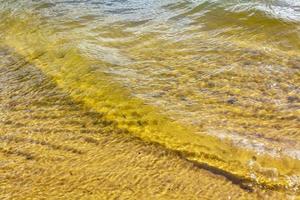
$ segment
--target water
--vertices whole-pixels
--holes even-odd
[[[291,195],[299,195],[300,154],[300,4],[297,0],[243,1],[201,0],[156,1],[131,0],[127,1],[0,1],[0,39],[3,45],[23,57],[28,62],[34,65],[53,81],[65,93],[74,101],[97,112],[113,127],[143,140],[158,144],[205,168],[247,188],[261,188]]]

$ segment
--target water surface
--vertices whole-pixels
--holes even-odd
[[[300,156],[300,7],[299,1],[285,0],[228,1],[216,0],[184,0],[146,1],[142,0],[114,1],[27,1],[1,1],[0,6],[0,38],[2,43],[24,57],[30,63],[36,66],[75,101],[97,112],[116,127],[145,141],[154,142],[180,154],[185,158],[201,165],[212,171],[249,187],[257,187],[295,195],[299,194]]]

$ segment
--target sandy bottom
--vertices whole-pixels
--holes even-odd
[[[2,48],[0,52],[0,199],[287,199],[288,197],[278,193],[257,189],[250,191],[244,189],[221,176],[200,168],[185,160],[175,153],[168,151],[157,145],[147,143],[115,128],[110,122],[103,119],[101,115],[88,109],[73,101],[33,65],[6,49]]]

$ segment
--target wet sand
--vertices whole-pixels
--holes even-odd
[[[0,199],[7,199],[276,199],[287,199],[283,194],[257,189],[253,192],[233,183],[224,177],[205,170],[184,159],[174,152],[168,151],[158,145],[145,142],[119,130],[109,121],[102,118],[101,114],[88,109],[73,101],[36,67],[12,52],[2,48],[0,52],[0,142],[0,175]]]

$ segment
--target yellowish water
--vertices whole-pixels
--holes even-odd
[[[0,170],[1,177],[0,184],[0,199],[7,199],[262,199],[287,198],[284,194],[273,191],[267,191],[257,188],[251,192],[250,188],[241,188],[238,182],[232,182],[220,175],[215,174],[185,160],[180,154],[169,151],[156,144],[151,144],[125,133],[121,130],[110,124],[114,123],[105,119],[102,115],[79,104],[70,99],[68,94],[60,89],[35,66],[29,63],[19,55],[6,48],[1,48],[0,88],[1,106],[0,136],[1,140],[0,157],[1,161]]]
[[[9,128],[3,125],[3,154],[24,157],[31,160],[34,156],[21,148],[25,143],[28,150],[41,154],[44,159],[52,156],[36,147],[45,146],[61,151],[71,152],[72,156],[58,165],[68,170],[76,166],[88,185],[101,193],[101,189],[91,183],[89,178],[82,174],[82,167],[79,163],[71,164],[73,158],[91,168],[105,171],[114,164],[118,168],[122,159],[100,151],[105,142],[97,147],[92,148],[86,144],[77,143],[79,139],[89,143],[97,143],[98,132],[91,137],[81,136],[78,123],[89,131],[94,129],[88,120],[101,120],[101,126],[96,125],[95,129],[107,130],[101,140],[113,141],[115,131],[120,142],[129,140],[138,141],[130,136],[139,137],[148,150],[148,142],[155,143],[155,152],[166,151],[162,148],[177,154],[166,158],[146,153],[142,160],[134,159],[134,162],[145,164],[147,156],[154,156],[152,160],[161,160],[160,164],[153,167],[153,173],[158,174],[170,158],[171,168],[175,166],[182,179],[192,180],[188,185],[195,189],[201,176],[205,184],[211,183],[215,186],[203,194],[214,195],[214,190],[221,190],[214,198],[226,198],[231,195],[238,195],[240,189],[254,192],[250,194],[244,192],[235,198],[266,198],[278,195],[286,198],[299,196],[299,178],[300,172],[299,155],[300,115],[299,74],[299,24],[297,20],[297,12],[290,14],[287,19],[273,8],[275,16],[267,16],[260,11],[250,12],[243,11],[235,12],[241,4],[226,5],[205,1],[196,6],[178,2],[171,4],[142,5],[121,2],[93,7],[92,3],[69,2],[47,4],[43,2],[26,4],[13,1],[1,4],[2,8],[0,29],[2,44],[16,55],[12,57],[33,66],[34,70],[27,73],[19,69],[10,76],[16,82],[5,79],[14,63],[3,63],[3,87],[24,101],[26,96],[30,104],[36,98],[44,98],[46,94],[33,92],[42,88],[44,84],[34,83],[26,87],[27,92],[17,95],[23,79],[28,79],[34,71],[41,70],[41,77],[47,76],[66,97],[57,99],[49,94],[49,101],[59,102],[71,98],[71,105],[60,105],[63,112],[59,115],[70,122],[70,127],[42,112],[38,118],[30,118],[25,132],[21,135],[13,128],[18,128],[23,121],[18,112],[13,112],[5,106],[18,103],[2,103],[4,116],[10,116],[14,120],[2,119],[4,125],[9,121]],[[75,139],[69,142],[72,147],[57,144],[61,140],[55,131],[53,136],[44,130],[38,130],[39,136],[28,135],[26,131],[36,130],[33,126],[43,127],[44,121],[51,122],[51,129],[64,129],[63,134]],[[95,111],[85,119],[69,120],[67,109],[79,106]],[[129,160],[141,146],[132,147],[136,142],[131,142],[121,147]],[[58,185],[51,184],[48,189],[34,192],[27,192],[28,198],[45,193],[54,195]],[[7,187],[7,183],[14,184],[18,179],[3,179],[6,198],[13,197],[13,188]],[[169,191],[156,191],[155,187],[150,186],[149,191],[161,198],[171,198]],[[180,189],[177,193],[172,194],[177,197],[189,195],[193,196],[192,191]],[[227,186],[223,187],[219,176],[224,176],[234,189],[227,191]],[[98,151],[109,164],[104,166],[94,157]],[[45,181],[49,180],[50,176],[45,174],[32,176],[34,183],[39,177]],[[186,161],[192,161],[198,168],[199,172],[192,171]],[[126,193],[127,189],[121,189],[122,193],[117,193],[116,197],[133,196]],[[205,169],[215,174],[213,180],[201,170]],[[20,168],[30,165],[31,161],[15,164]],[[143,184],[139,182],[132,185],[142,191]],[[74,196],[82,194],[75,183]],[[94,153],[79,157],[72,154],[81,154],[86,151]],[[121,151],[111,145],[106,151]],[[148,171],[144,168],[136,176],[140,177]],[[131,170],[124,166],[118,173]],[[103,182],[117,181],[114,176]],[[51,162],[43,164],[44,169],[51,166]],[[9,169],[4,168],[3,172],[10,173],[13,166]],[[20,110],[27,111],[26,104],[22,105]],[[29,170],[25,183],[33,172]],[[66,189],[71,186],[69,181],[65,182]],[[148,14],[142,15],[143,8],[147,10]],[[130,5],[128,13],[124,5]],[[125,183],[121,183],[122,187],[130,187]],[[149,179],[153,181],[153,176],[149,175]],[[75,179],[80,181],[79,174]],[[47,105],[37,105],[42,108]],[[67,190],[61,189],[62,194]],[[195,198],[202,198],[196,194]],[[104,196],[110,195],[102,192]],[[100,198],[99,193],[95,197]]]

